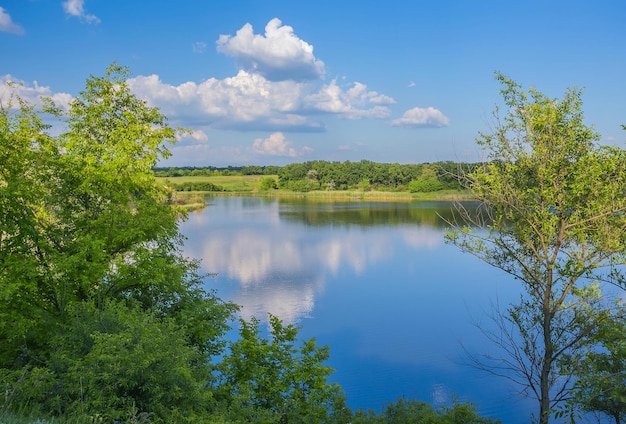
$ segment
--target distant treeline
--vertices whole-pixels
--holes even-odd
[[[477,164],[447,161],[431,163],[415,164],[380,163],[364,160],[357,162],[333,162],[320,160],[279,166],[203,167],[154,168],[156,177],[199,176],[274,175],[278,175],[278,187],[282,189],[305,192],[315,190],[360,190],[364,191],[375,190],[388,191],[429,192],[462,188],[458,176],[472,170]]]

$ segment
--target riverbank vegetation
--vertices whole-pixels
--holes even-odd
[[[470,199],[468,191],[464,189],[457,176],[475,168],[477,164],[445,162],[429,164],[404,165],[372,162],[370,161],[348,162],[311,161],[283,166],[253,166],[218,168],[211,167],[201,168],[155,168],[154,171],[158,181],[171,190],[173,202],[188,206],[191,193],[195,193],[195,199],[202,195],[246,195],[284,197],[304,197],[321,201],[329,200],[411,201],[428,200],[457,201]],[[197,209],[200,204],[193,202],[192,208]]]
[[[178,191],[264,191],[275,189],[297,192],[327,191],[429,193],[441,191],[460,190],[464,188],[458,178],[462,171],[471,172],[477,164],[466,163],[444,162],[414,164],[380,163],[364,160],[357,162],[333,162],[317,160],[280,166],[250,166],[219,168],[214,167],[196,168],[185,167],[179,168],[154,168],[155,176],[162,180],[170,181],[172,188]]]

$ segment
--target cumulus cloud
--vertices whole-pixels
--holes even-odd
[[[157,75],[141,76],[127,80],[131,90],[140,97],[161,108],[164,113],[173,118],[178,118],[193,122],[199,122],[217,128],[247,130],[269,130],[287,128],[295,130],[322,130],[322,125],[319,121],[301,114],[301,99],[309,88],[294,81],[271,82],[260,75],[241,70],[236,76],[220,80],[212,78],[198,84],[189,82],[176,86],[163,83]]]
[[[356,82],[347,91],[338,86],[335,79],[329,85],[325,85],[318,91],[307,96],[304,100],[305,105],[311,109],[322,112],[337,114],[349,119],[372,118],[384,119],[390,116],[390,110],[386,105],[395,103],[395,100],[390,97],[382,95],[374,91],[368,91],[366,85]]]
[[[163,83],[157,75],[140,76],[127,80],[131,90],[140,97],[161,108],[166,115],[218,128],[246,130],[270,130],[315,131],[323,130],[323,124],[319,119],[320,114],[332,114],[351,119],[368,118],[384,119],[389,117],[390,111],[387,105],[395,102],[392,98],[370,90],[363,84],[357,83],[345,90],[334,81],[327,85],[320,86],[312,82],[300,82],[292,80],[271,81],[259,74],[240,70],[237,75],[220,80],[212,78],[198,84],[189,82],[176,86]]]
[[[444,127],[449,125],[449,120],[442,112],[437,109],[432,107],[424,108],[415,107],[405,112],[401,118],[394,120],[390,123],[394,126],[417,127]]]
[[[0,103],[7,103],[12,96],[18,96],[32,104],[37,105],[41,105],[41,98],[44,97],[50,98],[57,106],[67,110],[73,98],[70,94],[64,93],[53,93],[49,86],[40,86],[36,80],[30,85],[24,81],[15,78],[8,74],[0,77]]]
[[[6,32],[15,34],[20,35],[24,34],[24,29],[19,25],[14,23],[10,15],[4,8],[0,7],[0,32]]]
[[[302,40],[295,34],[291,26],[283,25],[279,18],[274,18],[265,26],[265,35],[255,34],[252,25],[248,23],[236,32],[236,36],[228,35],[220,35],[217,44],[218,51],[235,58],[237,65],[242,69],[247,71],[261,74],[270,81],[276,81],[291,79],[300,81],[318,79],[325,75],[325,66],[323,62],[315,57],[313,53],[313,46]]]
[[[395,99],[368,88],[364,83],[332,80],[328,84],[318,78],[324,74],[324,64],[313,55],[313,47],[296,36],[292,28],[281,24],[280,20],[274,19],[267,25],[265,35],[255,35],[251,27],[245,26],[234,36],[221,36],[217,46],[238,61],[250,65],[230,77],[220,79],[212,78],[199,82],[189,81],[175,86],[162,81],[158,75],[139,76],[126,80],[133,93],[153,106],[159,107],[163,113],[179,125],[190,128],[277,132],[297,131],[308,132],[325,130],[325,118],[332,116],[348,119],[387,119],[392,114],[388,106],[395,103]],[[22,84],[19,95],[27,99],[39,101],[39,96],[48,96],[65,108],[73,98],[69,94],[61,93],[53,94],[49,88],[40,86],[36,82],[32,85]],[[62,3],[68,14],[86,19],[83,0],[69,0]],[[196,42],[191,46],[198,54],[207,46],[202,42]],[[307,152],[303,148],[298,154]]]
[[[86,13],[84,9],[84,0],[67,0],[61,4],[64,10],[68,15],[79,18],[79,19],[88,23],[92,23],[96,24],[100,23],[100,19],[96,15]]]
[[[259,138],[254,140],[252,147],[253,152],[263,155],[294,157],[309,153],[313,150],[309,147],[306,147],[299,151],[287,140],[282,132],[275,132],[265,139]]]

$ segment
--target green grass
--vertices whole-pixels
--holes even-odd
[[[224,187],[228,191],[256,191],[260,185],[261,179],[269,177],[265,175],[246,175],[244,176],[192,176],[170,177],[157,177],[157,181],[167,182],[168,181],[174,184],[181,184],[193,182],[207,182]],[[274,179],[278,180],[278,176],[272,175]]]

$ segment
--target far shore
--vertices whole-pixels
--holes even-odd
[[[403,202],[425,201],[458,202],[475,200],[467,192],[458,190],[448,190],[426,193],[394,192],[378,191],[353,191],[347,190],[298,192],[281,190],[271,190],[267,191],[223,191],[219,192],[199,191],[192,191],[176,192],[176,203],[189,211],[203,209],[207,204],[205,199],[209,197],[236,197],[234,196],[304,199],[308,199],[321,202],[328,201],[352,201],[356,202],[365,201],[373,201],[388,202],[392,201]]]
[[[261,180],[268,176],[258,175],[247,175],[245,176],[217,176],[157,177],[157,181],[171,186],[174,202],[187,210],[197,210],[206,207],[206,197],[228,196],[264,197],[279,198],[306,199],[322,202],[326,201],[331,202],[338,201],[407,202],[426,201],[459,202],[474,200],[467,191],[459,190],[443,190],[428,192],[391,191],[369,190],[319,190],[300,192],[281,189],[260,190]],[[210,183],[223,189],[223,191],[198,191],[176,190],[177,186],[196,183]],[[277,175],[271,177],[277,179]]]

